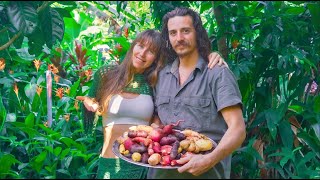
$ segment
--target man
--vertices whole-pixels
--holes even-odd
[[[231,156],[233,151],[240,147],[244,140],[246,135],[245,130],[245,125],[242,114],[242,106],[241,95],[235,78],[231,71],[225,66],[216,66],[211,70],[207,68],[208,61],[207,57],[211,49],[209,38],[202,24],[200,16],[192,10],[187,8],[178,8],[166,14],[163,18],[163,25],[162,34],[168,45],[168,54],[172,61],[160,72],[158,82],[155,88],[155,104],[156,116],[158,116],[163,124],[169,124],[181,119],[185,121],[180,123],[179,128],[184,129],[188,128],[203,134],[214,140],[218,145],[212,152],[204,155],[200,154],[195,154],[181,158],[177,163],[185,164],[177,169],[161,169],[149,168],[148,178],[180,178],[184,179],[193,178],[230,178],[231,162]]]

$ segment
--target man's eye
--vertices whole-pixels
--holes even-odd
[[[174,32],[170,32],[170,35],[175,35],[177,33]]]

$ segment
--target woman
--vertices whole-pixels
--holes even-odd
[[[116,157],[112,151],[112,143],[133,125],[149,125],[153,115],[154,106],[152,96],[152,89],[156,83],[159,70],[165,65],[163,49],[164,43],[159,32],[152,30],[146,30],[138,35],[136,39],[132,42],[131,46],[122,63],[117,66],[105,66],[99,69],[95,74],[92,86],[88,95],[90,97],[82,96],[78,96],[77,99],[83,101],[84,105],[84,121],[87,129],[92,128],[93,120],[97,110],[102,116],[104,140],[103,146],[99,161],[98,173],[97,178],[114,179],[119,178],[128,179],[145,179],[147,174],[147,168],[129,163]],[[214,66],[219,59],[219,65],[223,62],[222,58],[217,57],[216,53],[211,56],[209,65]]]

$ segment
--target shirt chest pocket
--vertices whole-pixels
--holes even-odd
[[[184,108],[185,113],[184,113],[186,121],[185,124],[185,128],[189,128],[193,129],[197,131],[202,131],[206,130],[209,126],[211,121],[212,115],[211,101],[210,99],[202,98],[187,98],[185,99],[184,100]]]
[[[165,120],[168,119],[169,114],[170,110],[170,104],[169,106],[170,101],[170,97],[162,96],[156,98],[156,102],[155,102],[158,114],[158,116],[159,116],[161,120]]]

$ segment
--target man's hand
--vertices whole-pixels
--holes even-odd
[[[219,67],[220,66],[223,64],[229,68],[228,64],[225,62],[221,55],[217,52],[213,52],[209,54],[208,59],[209,59],[208,68],[212,69],[218,62]]]
[[[86,96],[76,96],[76,99],[80,101],[83,101],[84,106],[85,106],[88,111],[96,112],[99,106],[99,104],[93,100],[93,99]]]
[[[210,164],[210,162],[206,156],[207,155],[197,154],[187,154],[186,156],[181,158],[178,161],[177,159],[177,163],[181,164],[185,164],[177,169],[179,173],[186,172],[193,174],[194,176],[198,176],[206,172],[214,166]]]

